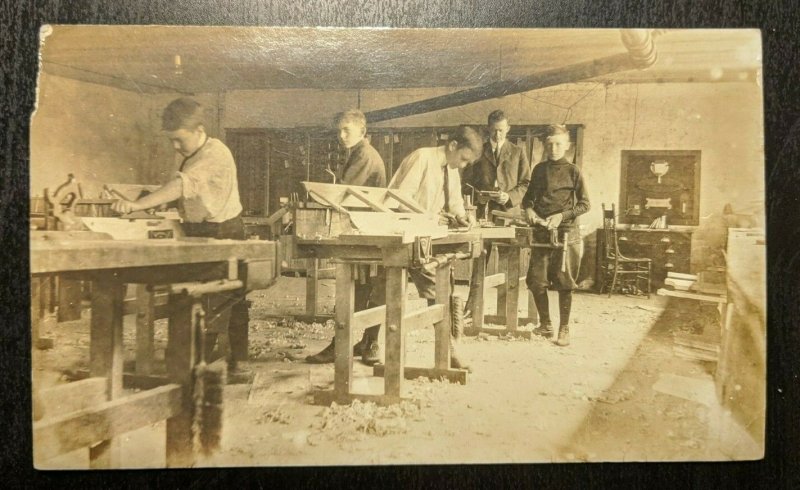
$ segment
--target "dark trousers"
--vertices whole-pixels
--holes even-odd
[[[549,304],[547,294],[548,289],[559,291],[559,302],[560,322],[561,326],[568,325],[571,311],[572,291],[577,288],[577,281],[583,249],[583,245],[578,228],[572,227],[559,231],[559,239],[567,241],[566,258],[562,249],[552,249],[535,247],[531,249],[531,253],[526,283],[533,296],[539,315],[541,324],[550,324]],[[534,230],[534,239],[536,243],[549,243],[549,232],[542,230]]]
[[[227,332],[230,345],[230,355],[229,362],[244,361],[248,359],[249,308],[250,302],[245,299],[246,291],[242,289],[234,291],[207,295],[204,299],[204,306],[207,316],[206,330],[209,335],[206,340],[206,353],[210,355],[219,334]],[[245,240],[245,234],[244,224],[240,215],[224,222],[218,223],[207,222],[197,223],[183,223],[184,234],[189,237],[201,237],[219,239]],[[220,310],[215,316],[215,310]]]
[[[526,282],[528,287],[534,295],[548,289],[557,290],[572,290],[577,289],[577,281],[583,249],[583,244],[577,227],[559,231],[559,239],[568,241],[565,262],[563,249],[532,248]],[[549,243],[549,232],[537,230],[534,234],[535,243]],[[561,265],[565,266],[563,271]]]

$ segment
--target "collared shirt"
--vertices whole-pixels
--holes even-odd
[[[505,139],[501,142],[499,144],[490,138],[489,141],[491,145],[493,155],[498,155],[500,150],[501,150],[507,140]],[[496,166],[499,162],[495,160],[496,161],[493,162]]]
[[[220,140],[209,137],[206,142],[199,150],[184,161],[176,176],[181,179],[182,192],[179,201],[179,210],[182,218],[189,223],[210,222],[223,222],[238,216],[242,210],[238,187],[236,167],[230,150]]]
[[[445,203],[444,184],[444,168],[446,164],[445,146],[420,148],[414,151],[403,160],[389,184],[389,188],[401,190],[410,196],[430,214],[437,215],[444,210]],[[461,181],[458,169],[454,169],[447,167],[448,181],[449,213],[464,217],[466,213],[461,192]]]

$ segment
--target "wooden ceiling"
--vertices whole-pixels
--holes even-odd
[[[43,70],[49,73],[148,93],[171,92],[196,93],[254,89],[380,89],[430,87],[469,87],[525,76],[544,70],[624,52],[618,29],[399,29],[281,28],[138,26],[78,26],[54,25],[45,39],[41,52]],[[646,71],[625,72],[604,77],[609,82],[696,81],[741,81],[754,79],[761,65],[760,37],[757,30],[666,30],[657,32],[658,63]],[[175,66],[175,56],[180,56],[180,68]]]

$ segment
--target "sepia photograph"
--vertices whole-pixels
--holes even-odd
[[[43,24],[40,29],[35,108],[30,119],[30,289],[33,464],[38,470],[614,462],[754,461],[764,459],[767,361],[764,115],[761,31],[757,29],[415,28],[245,27]]]

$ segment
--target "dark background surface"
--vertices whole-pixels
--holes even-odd
[[[366,490],[370,487],[443,488],[485,487],[490,488],[660,487],[681,488],[800,488],[798,469],[800,438],[800,386],[798,308],[800,221],[800,50],[800,12],[795,1],[723,1],[615,0],[606,2],[574,1],[453,1],[439,0],[333,1],[317,0],[298,2],[282,0],[223,2],[197,1],[1,1],[0,6],[0,104],[0,323],[3,329],[0,344],[0,387],[2,391],[2,448],[0,452],[4,479],[13,488],[30,486],[164,488],[226,485],[299,488],[346,487]],[[31,453],[28,231],[29,122],[35,99],[38,27],[44,23],[81,24],[268,25],[310,26],[463,27],[745,27],[762,29],[764,52],[765,128],[768,231],[768,392],[767,449],[765,461],[743,463],[510,465],[506,466],[431,466],[354,468],[258,468],[242,470],[184,470],[46,473],[33,471]]]

